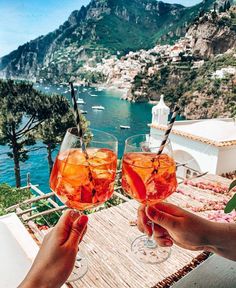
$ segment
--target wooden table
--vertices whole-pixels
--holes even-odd
[[[130,221],[135,220],[137,211],[138,204],[134,201],[130,201],[118,206],[89,215],[89,224],[88,231],[81,246],[81,251],[87,256],[89,267],[87,274],[80,280],[72,284],[72,287],[105,288],[117,287],[126,288],[149,288],[154,286],[192,261],[192,260],[202,252],[194,252],[185,250],[175,246],[172,250],[171,256],[166,262],[156,265],[144,264],[134,259],[130,251],[130,247],[132,242],[137,236],[141,235],[137,228],[130,225]],[[194,207],[201,207],[205,204],[202,199],[220,201],[228,196],[216,193],[213,195],[211,190],[205,190],[189,185],[182,184],[178,186],[191,194],[197,199],[192,199],[191,197],[177,193],[173,194],[168,200],[170,202],[185,208],[192,209],[189,205],[190,204]],[[224,178],[212,175],[208,175],[193,180],[195,184],[203,181],[228,186],[230,181]],[[210,213],[215,213],[215,211],[199,212],[204,218]],[[201,196],[201,203],[197,198]]]

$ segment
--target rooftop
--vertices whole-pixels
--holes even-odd
[[[185,121],[180,121],[175,123],[172,133],[178,135],[194,140],[198,141],[215,146],[219,147],[230,146],[236,145],[236,123],[234,119],[213,119],[211,120],[207,120]],[[153,124],[151,125],[153,128],[157,128],[161,130],[166,130],[168,126],[162,126]]]

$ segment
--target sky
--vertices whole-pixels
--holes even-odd
[[[44,35],[58,28],[69,16],[73,10],[79,10],[82,5],[86,5],[91,1],[87,0],[0,0],[0,57],[5,55],[16,49],[18,46],[36,38],[41,35]],[[178,3],[186,6],[190,6],[201,2],[201,0],[163,0],[163,2],[174,3]]]

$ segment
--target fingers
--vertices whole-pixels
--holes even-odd
[[[68,241],[67,240],[68,245],[72,247],[76,247],[77,250],[77,247],[81,241],[85,233],[87,228],[88,218],[86,215],[82,215],[74,222],[71,228],[71,230]]]
[[[154,227],[153,231],[154,237],[158,237],[156,238],[163,237],[169,237],[169,235],[168,231],[159,225],[155,224]]]
[[[161,247],[169,247],[173,246],[173,241],[171,239],[165,238],[160,238],[154,237],[155,242],[156,240],[157,245],[159,245]]]
[[[79,218],[81,214],[80,213],[80,212],[73,210],[66,210],[61,217],[58,222],[54,229],[55,231],[58,235],[57,237],[58,237],[60,245],[61,245],[66,242],[69,237],[72,226],[75,220]]]
[[[159,246],[164,247],[169,247],[173,245],[173,242],[167,230],[160,226],[156,224],[155,223],[154,228],[153,235],[154,239],[157,243]]]
[[[146,208],[146,213],[149,219],[160,226],[166,229],[167,231],[172,229],[175,228],[176,225],[178,225],[179,218],[166,213],[161,211],[156,208],[157,205],[153,206],[150,206]]]
[[[145,210],[145,205],[141,205],[138,210],[138,220],[137,224],[138,228],[142,233],[146,233],[149,237],[152,236],[152,228],[150,224],[150,220],[147,216]]]
[[[179,217],[183,217],[187,212],[179,207],[175,205],[169,203],[161,202],[153,206],[154,207],[158,210],[171,215]]]

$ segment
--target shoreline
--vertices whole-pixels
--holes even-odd
[[[84,83],[82,82],[75,82],[75,84],[73,85],[77,86],[92,87],[97,89],[97,90],[101,89],[102,90],[113,91],[118,92],[122,94],[121,99],[124,100],[128,100],[126,99],[129,89],[127,88],[121,88],[115,85],[112,85],[104,83],[96,84],[84,85]]]

